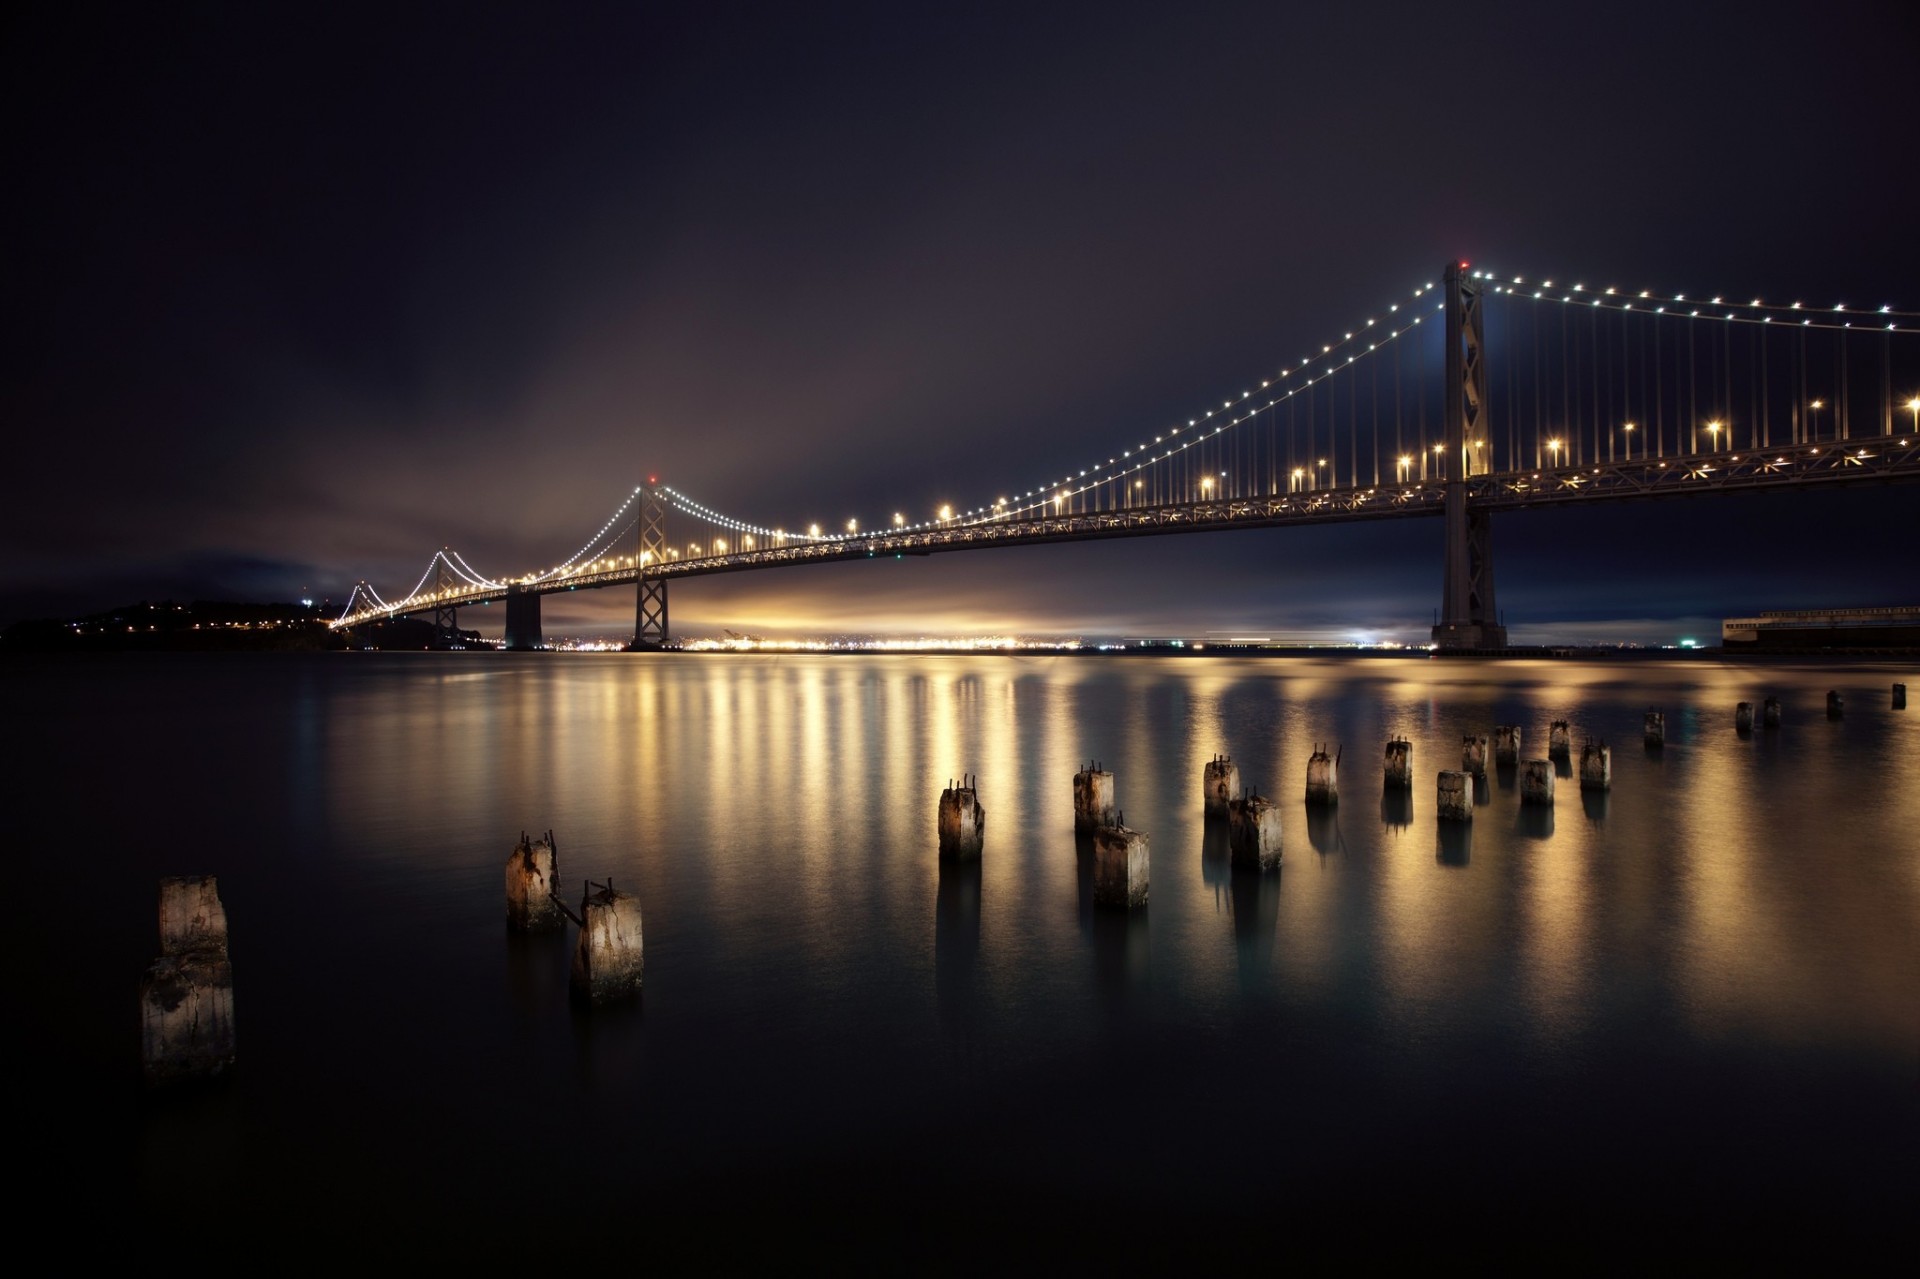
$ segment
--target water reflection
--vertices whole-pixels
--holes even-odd
[[[1782,662],[1764,671],[1703,663],[907,658],[353,657],[282,663],[12,665],[8,713],[33,728],[3,745],[27,847],[73,847],[79,811],[89,877],[149,946],[152,876],[204,866],[231,886],[238,975],[250,990],[281,992],[242,1007],[241,1047],[250,1132],[306,1134],[316,1098],[353,1096],[325,1112],[342,1148],[386,1154],[418,1115],[480,1147],[498,1133],[500,1097],[535,1096],[600,1124],[659,1169],[725,1160],[812,1171],[829,1147],[850,1167],[886,1168],[924,1146],[977,1182],[963,1120],[926,1106],[986,1079],[1011,1112],[1052,1113],[1052,1095],[1110,1053],[1115,1077],[1146,1078],[1137,1117],[1246,1186],[1260,1180],[1245,1149],[1299,1141],[1301,1160],[1390,1159],[1398,1128],[1359,1151],[1278,1121],[1219,1141],[1185,1061],[1246,1060],[1344,1115],[1459,1078],[1517,1097],[1513,1135],[1427,1113],[1455,1150],[1486,1140],[1479,1166],[1519,1164],[1543,1145],[1606,1165],[1592,1133],[1678,1125],[1674,1148],[1752,1150],[1753,1114],[1727,1098],[1768,1098],[1772,1121],[1827,1129],[1829,1098],[1903,1115],[1920,1058],[1915,922],[1920,916],[1920,788],[1901,785],[1898,764],[1920,754],[1920,716],[1887,707],[1888,672]],[[1617,744],[1613,792],[1558,792],[1570,818],[1522,809],[1502,770],[1475,788],[1476,821],[1444,824],[1409,793],[1349,794],[1355,828],[1303,803],[1307,755],[1316,735],[1373,750],[1394,733],[1409,740],[1424,789],[1466,733],[1498,721],[1545,729],[1552,717]],[[645,1001],[574,1015],[566,990],[571,936],[503,937],[500,869],[516,832],[551,828],[562,842],[570,897],[583,875],[634,886],[646,908],[648,967]],[[69,947],[56,912],[27,912],[25,944],[64,957],[49,994],[26,997],[25,1032],[65,1069],[126,1060],[124,946]],[[1093,910],[1090,858],[1073,841],[1069,777],[1093,756],[1113,764],[1130,823],[1153,833],[1158,865],[1149,910]],[[1282,794],[1288,853],[1282,877],[1232,877],[1224,828],[1204,824],[1196,780],[1213,753],[1232,753],[1248,784]],[[982,860],[940,867],[933,818],[942,781],[976,772],[990,817]],[[1758,741],[1728,731],[1725,708],[1768,692],[1801,711]],[[123,724],[127,741],[169,743],[100,788],[100,724]],[[20,894],[46,901],[70,892],[73,858],[24,858]],[[1649,701],[1671,708],[1675,744],[1663,754],[1630,751]],[[1098,1144],[1053,1143],[1063,1181],[1139,1170],[1064,1153]],[[553,1143],[522,1135],[527,1155],[564,1165],[581,1125],[556,1122]],[[258,1183],[263,1141],[225,1144],[216,1130],[208,1145]],[[1782,1146],[1778,1164],[1835,1168],[1835,1146]],[[412,1146],[423,1179],[460,1173],[430,1142]],[[180,823],[160,821],[212,778],[221,791]],[[1819,698],[1837,683],[1853,706],[1845,720],[1822,719]],[[1011,1121],[986,1161],[1031,1155]]]
[[[974,1022],[976,995],[976,968],[980,949],[982,869],[979,859],[941,862],[935,910],[935,935],[934,950],[935,990],[942,1018],[948,1029],[966,1035]]]
[[[1525,838],[1541,841],[1550,840],[1554,832],[1554,806],[1521,804],[1517,810],[1515,829]]]
[[[1278,917],[1281,880],[1285,872],[1284,865],[1279,872],[1267,874],[1240,874],[1232,877],[1230,892],[1231,909],[1238,967],[1243,983],[1259,982],[1271,970]]]
[[[1323,857],[1345,851],[1341,832],[1338,807],[1311,806],[1306,809],[1304,822],[1310,846]]]
[[[1233,878],[1230,861],[1231,827],[1227,820],[1210,818],[1203,822],[1201,857],[1202,883],[1215,890],[1216,895]]]

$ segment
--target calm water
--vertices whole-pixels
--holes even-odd
[[[1906,1221],[1920,1178],[1920,710],[1890,710],[1890,682],[1920,683],[1912,666],[1273,660],[319,655],[13,662],[0,667],[17,865],[14,936],[29,1083],[14,1106],[46,1199],[102,1213],[98,1242],[153,1256],[155,1233],[198,1218],[302,1258],[380,1245],[431,1260],[595,1254],[700,1265],[778,1249],[920,1269],[1048,1251],[1165,1266],[1212,1256],[1275,1260],[1300,1247],[1535,1256],[1860,1249]],[[138,1086],[136,985],[155,945],[155,881],[190,871],[217,873],[231,919],[240,1069],[225,1089],[151,1102]],[[567,998],[567,938],[511,939],[503,929],[502,867],[517,834],[553,828],[567,882],[611,875],[643,900],[648,976],[637,1006],[581,1012]],[[1511,772],[1491,773],[1469,834],[1454,839],[1434,821],[1434,773],[1459,764],[1460,734],[1518,722],[1535,757],[1556,717],[1614,746],[1614,791],[1593,798],[1564,776],[1551,815],[1522,810]],[[1127,823],[1151,834],[1151,906],[1131,915],[1094,912],[1072,832],[1071,774],[1096,756],[1115,772]],[[1285,868],[1274,878],[1236,878],[1202,822],[1200,767],[1218,750],[1284,807]],[[934,853],[937,792],[962,770],[978,774],[989,827],[978,867],[942,867]],[[1338,813],[1309,816],[1303,777],[1316,740],[1344,746]],[[1394,733],[1412,740],[1418,783],[1406,808],[1382,800],[1380,750]],[[1785,728],[1735,735],[1734,702],[1783,700]],[[1667,749],[1641,748],[1641,714],[1666,709]],[[1825,718],[1826,689],[1846,695],[1844,719]]]

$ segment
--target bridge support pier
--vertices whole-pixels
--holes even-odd
[[[505,647],[511,651],[530,651],[540,648],[544,644],[541,622],[541,597],[531,586],[520,584],[509,585],[506,606]]]
[[[1445,556],[1441,615],[1431,634],[1434,643],[1444,649],[1496,649],[1506,647],[1507,637],[1495,606],[1489,513],[1469,507],[1465,481],[1491,469],[1480,283],[1470,277],[1463,264],[1449,263],[1445,271],[1446,343],[1446,407]]]

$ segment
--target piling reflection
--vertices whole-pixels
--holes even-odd
[[[1210,818],[1203,823],[1201,857],[1202,883],[1217,891],[1232,879],[1230,856],[1230,826],[1226,820]]]
[[[1284,866],[1280,871],[1263,874],[1239,874],[1231,877],[1230,901],[1238,967],[1243,983],[1259,981],[1271,968],[1277,927],[1281,879],[1284,874]]]
[[[1481,807],[1490,805],[1492,800],[1492,790],[1487,775],[1484,772],[1472,775],[1473,796],[1475,807]]]
[[[935,943],[934,947],[935,991],[942,1022],[952,1031],[965,1035],[971,1031],[975,1017],[977,963],[980,946],[982,867],[978,860],[946,861],[940,865],[935,910]]]
[[[1403,831],[1413,823],[1413,795],[1411,790],[1397,788],[1383,792],[1380,804],[1380,817],[1384,827],[1395,832]]]
[[[1306,809],[1304,822],[1310,846],[1318,853],[1324,856],[1345,851],[1338,819],[1340,810],[1336,807],[1313,806]]]
[[[1581,789],[1581,801],[1584,814],[1589,822],[1597,826],[1604,824],[1608,812],[1609,800],[1609,792],[1603,790]]]
[[[1094,912],[1092,927],[1096,983],[1103,994],[1118,995],[1146,981],[1149,975],[1150,939],[1147,909],[1122,910],[1102,907]]]
[[[569,927],[541,933],[509,932],[505,938],[506,961],[505,980],[508,1005],[525,1023],[539,1022],[569,1003],[569,974],[575,933]]]
[[[1515,830],[1525,838],[1541,841],[1550,840],[1554,831],[1554,807],[1550,805],[1521,805],[1517,811]]]
[[[1472,846],[1473,825],[1467,822],[1440,822],[1437,828],[1437,861],[1442,866],[1464,868],[1469,864]]]

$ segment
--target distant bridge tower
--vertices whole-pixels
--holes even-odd
[[[663,648],[668,638],[668,585],[660,575],[667,549],[664,505],[660,499],[660,489],[654,477],[649,477],[638,524],[638,549],[636,579],[636,628],[629,651],[656,651]]]
[[[1443,649],[1503,649],[1508,641],[1495,604],[1489,512],[1469,507],[1466,480],[1491,469],[1481,283],[1470,277],[1463,263],[1449,263],[1445,272],[1445,551],[1442,607],[1439,623],[1432,628],[1432,640]]]
[[[441,601],[434,604],[433,615],[434,644],[446,647],[457,647],[460,642],[457,621],[457,609],[452,603]],[[435,559],[435,586],[437,593],[450,590],[462,584],[454,573],[443,550]]]

